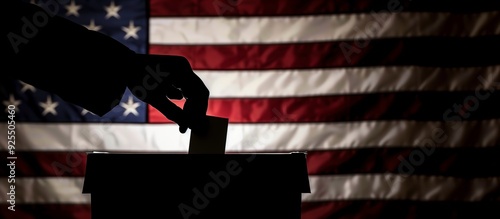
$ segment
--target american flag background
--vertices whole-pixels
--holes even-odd
[[[500,218],[500,57],[500,1],[482,0],[360,0],[356,1],[344,0],[113,0],[65,0],[56,11],[59,15],[93,30],[109,35],[138,53],[182,55],[190,61],[196,74],[205,82],[211,93],[208,115],[230,118],[226,150],[235,153],[285,152],[306,151],[312,192],[302,197],[302,219],[346,218]],[[7,158],[7,105],[16,105],[16,120],[15,212],[8,209],[10,168],[6,159],[0,170],[1,218],[31,219],[38,218],[90,219],[90,196],[82,193],[87,151],[187,153],[190,133],[180,134],[177,127],[155,109],[140,101],[127,90],[119,105],[101,118],[52,94],[19,81],[3,82],[0,92],[2,120],[0,142],[2,158]],[[49,2],[43,1],[32,1],[35,5]]]

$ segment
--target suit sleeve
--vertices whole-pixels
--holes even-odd
[[[80,25],[55,15],[49,11],[34,5],[11,0],[7,0],[8,7],[1,8],[2,18],[2,32],[4,37],[2,41],[2,56],[7,59],[5,68],[10,70],[7,79],[16,79],[57,95],[66,101],[82,107],[98,115],[102,116],[118,104],[125,90],[128,76],[139,70],[140,66],[137,62],[137,54],[112,38],[98,32],[88,30]]]

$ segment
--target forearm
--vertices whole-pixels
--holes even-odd
[[[103,34],[88,30],[80,25],[52,14],[37,6],[29,4],[12,4],[16,7],[10,9],[14,12],[9,12],[9,23],[3,23],[3,31],[7,34],[2,43],[6,48],[2,49],[3,57],[7,57],[6,64],[10,69],[16,69],[9,75],[14,79],[21,80],[34,86],[61,96],[66,101],[74,103],[100,115],[110,110],[123,93],[126,86],[126,81],[130,74],[137,71],[137,64],[135,53],[117,41]],[[75,93],[87,93],[90,97],[83,99]]]

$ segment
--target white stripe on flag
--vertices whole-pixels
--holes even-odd
[[[197,75],[203,80],[209,89],[212,98],[281,97],[294,97],[318,95],[328,95],[408,91],[453,91],[468,90],[472,91],[478,88],[486,88],[493,85],[493,82],[500,82],[500,66],[461,68],[441,68],[410,66],[402,67],[384,67],[350,68],[291,70],[240,71],[196,71]]]
[[[486,120],[482,121],[465,121],[457,123],[445,122],[393,121],[379,121],[336,123],[312,123],[252,124],[229,124],[226,151],[230,152],[299,151],[342,149],[349,148],[416,147],[448,147],[452,148],[463,147],[490,147],[500,145],[497,136],[500,131],[500,120]],[[38,151],[153,151],[188,152],[190,131],[180,135],[177,124],[44,124],[18,123],[16,127],[17,150]],[[0,145],[2,149],[7,149],[6,141],[1,141]],[[0,126],[0,132],[6,133],[7,126]]]
[[[83,182],[84,177],[25,177],[17,177],[15,185],[15,204],[46,204],[50,203],[73,204],[90,204],[90,194],[82,194]],[[4,195],[10,192],[8,190],[9,186],[7,178],[3,177],[2,176],[0,184],[0,193]],[[2,204],[6,203],[6,200],[2,198],[1,202]]]
[[[500,25],[487,21],[500,20],[500,15],[497,11],[479,13],[463,14],[423,12],[413,13],[406,12],[402,13],[375,13],[308,16],[248,17],[237,17],[233,18],[223,17],[181,17],[177,18],[171,17],[156,17],[150,18],[150,44],[230,44],[263,43],[302,42],[364,39],[400,37],[445,36],[468,37],[487,35],[500,34]],[[456,23],[460,23],[460,28],[456,28]]]
[[[470,179],[449,177],[415,175],[405,176],[394,174],[378,174],[372,175],[366,174],[364,175],[322,176],[310,176],[311,194],[303,194],[302,201],[355,200],[363,199],[374,200],[408,200],[431,201],[480,201],[500,191],[500,177]],[[82,194],[83,177],[39,177],[35,178],[16,178],[16,204],[42,204],[53,203],[76,204],[90,204],[90,194]],[[3,177],[0,182],[0,193],[7,194],[7,178]],[[6,203],[4,198],[1,203]]]
[[[426,201],[480,201],[492,199],[491,194],[498,194],[500,191],[500,177],[480,178],[461,178],[437,176],[413,175],[383,174],[379,174],[369,175],[364,175],[315,176],[310,176],[311,194],[303,194],[303,201],[310,201],[347,200],[403,200]],[[493,199],[500,200],[498,196]]]

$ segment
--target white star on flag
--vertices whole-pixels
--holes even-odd
[[[95,114],[83,108],[81,112],[82,117],[83,116],[89,113],[93,115],[95,115]]]
[[[131,37],[137,39],[138,39],[138,37],[137,32],[142,28],[138,26],[135,26],[133,21],[131,20],[128,27],[122,27],[122,30],[126,32],[126,36],[125,34],[124,39],[127,39]]]
[[[140,103],[138,102],[134,102],[132,96],[129,96],[128,99],[127,103],[120,103],[120,106],[124,108],[125,110],[123,114],[123,116],[126,116],[131,113],[135,115],[136,116],[140,115],[139,114],[137,110],[137,109],[140,105]]]
[[[27,91],[28,90],[32,91],[33,92],[37,91],[35,90],[37,89],[33,86],[22,81],[19,81],[21,84],[22,85],[21,92],[23,92],[23,93]]]
[[[73,15],[78,17],[79,16],[79,12],[78,11],[81,7],[81,5],[76,5],[74,0],[72,0],[70,4],[65,6],[65,7],[67,10],[66,16],[68,16]]]
[[[121,6],[116,6],[113,0],[110,5],[105,7],[105,9],[107,13],[105,17],[107,19],[114,17],[118,19],[120,18],[120,15],[118,13],[121,8]]]
[[[90,24],[88,25],[84,25],[88,30],[97,31],[101,30],[102,26],[96,25],[94,19],[91,19]]]
[[[57,102],[53,102],[51,96],[47,96],[47,101],[45,102],[40,102],[39,105],[44,109],[42,113],[44,116],[48,114],[49,113],[54,114],[52,115],[57,115],[57,111],[54,109],[60,104]]]
[[[3,101],[3,105],[4,104],[6,108],[5,107],[5,112],[8,112],[9,108],[9,105],[11,105],[15,106],[15,111],[18,111],[18,107],[21,103],[21,101],[20,100],[16,100],[13,94],[10,94],[8,100]]]

